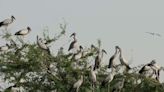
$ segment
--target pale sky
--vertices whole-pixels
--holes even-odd
[[[63,23],[63,17],[68,24],[67,29],[67,33],[65,34],[69,35],[73,32],[77,33],[79,43],[85,46],[90,46],[91,43],[96,43],[97,39],[101,39],[104,48],[107,50],[108,54],[105,58],[104,62],[108,63],[108,60],[114,52],[114,46],[119,45],[123,50],[124,56],[129,60],[133,52],[133,61],[131,66],[134,66],[150,62],[152,59],[156,59],[158,64],[164,66],[164,56],[163,58],[164,53],[162,49],[164,49],[164,42],[163,44],[164,38],[164,11],[163,13],[164,5],[164,1],[162,0],[102,0],[0,0],[0,21],[1,21],[13,15],[16,17],[16,20],[10,29],[11,32],[14,33],[20,29],[24,28],[27,26],[31,26],[32,32],[26,37],[31,40],[35,40],[37,34],[41,34],[41,33],[45,26],[48,26],[53,35],[58,32],[57,30],[60,23]],[[151,32],[160,33],[163,37],[152,36],[144,32]],[[65,43],[56,44],[55,42],[54,47],[58,48]],[[69,44],[66,44],[66,51]],[[5,44],[2,41],[0,45]],[[164,75],[163,71],[161,72],[163,77]],[[68,36],[65,38],[68,39]],[[64,39],[63,37],[63,43]]]

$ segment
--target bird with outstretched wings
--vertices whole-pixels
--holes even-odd
[[[161,37],[162,35],[158,33],[149,32],[145,32],[145,33],[155,36]]]

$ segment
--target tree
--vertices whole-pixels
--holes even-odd
[[[122,74],[118,72],[116,74],[114,78],[110,84],[109,91],[107,87],[100,87],[101,83],[106,76],[110,72],[106,71],[108,70],[107,66],[103,66],[98,70],[97,77],[97,81],[96,85],[92,91],[92,82],[90,78],[90,74],[89,63],[94,61],[91,61],[91,58],[95,58],[97,51],[98,48],[99,50],[101,46],[101,42],[99,39],[98,42],[97,49],[91,50],[91,48],[86,48],[85,51],[85,55],[78,60],[74,60],[72,57],[72,53],[67,54],[63,52],[63,48],[62,46],[59,50],[57,55],[54,55],[47,53],[47,51],[40,48],[39,47],[36,42],[26,42],[21,38],[17,37],[13,37],[11,33],[7,32],[8,33],[4,33],[1,39],[4,39],[8,44],[9,42],[9,50],[0,52],[0,70],[1,72],[4,76],[4,80],[9,82],[10,83],[11,83],[10,87],[9,87],[3,90],[6,92],[11,92],[15,89],[13,88],[18,88],[18,90],[22,89],[22,92],[26,91],[29,92],[69,92],[70,89],[75,82],[79,79],[82,74],[84,78],[83,80],[84,80],[80,88],[79,87],[79,92],[108,92],[106,91],[114,92],[115,86],[120,80],[125,79],[125,80],[124,84],[122,89],[121,87],[121,92],[162,92],[164,91],[163,84],[160,83],[154,79],[145,77],[140,75],[137,73],[135,67],[134,70],[133,68],[131,73],[126,73]],[[60,42],[60,37],[65,36],[66,26],[65,24],[61,24],[60,27],[62,29],[60,33],[56,36],[55,37],[51,37],[45,33],[48,31],[43,32],[43,39],[46,41],[43,43],[48,44],[55,43],[58,39]]]

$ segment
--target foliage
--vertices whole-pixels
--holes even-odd
[[[24,42],[23,38],[17,37],[12,37],[11,33],[6,32],[8,33],[4,33],[4,36],[0,39],[5,39],[7,43],[10,43],[10,50],[4,52],[0,52],[0,70],[5,76],[4,80],[9,81],[9,83],[13,83],[13,86],[9,87],[5,89],[5,92],[10,92],[14,88],[18,88],[22,87],[24,91],[31,92],[68,92],[74,83],[79,79],[80,79],[80,75],[84,75],[84,81],[81,87],[80,88],[79,92],[106,92],[110,91],[111,92],[113,90],[114,86],[120,79],[125,78],[124,86],[121,90],[121,92],[164,92],[163,84],[159,83],[159,82],[152,78],[143,77],[136,72],[132,70],[131,73],[125,73],[123,74],[119,72],[118,71],[113,80],[109,85],[109,87],[100,87],[101,83],[105,77],[106,77],[109,72],[106,66],[102,66],[98,71],[97,76],[97,82],[95,88],[93,89],[91,85],[92,83],[90,77],[90,71],[89,66],[96,54],[96,50],[91,50],[91,48],[86,48],[86,54],[81,59],[77,61],[73,59],[70,59],[70,58],[72,54],[67,54],[62,51],[62,49],[60,49],[57,55],[48,54],[45,50],[40,49],[37,45],[36,42],[32,43]],[[52,38],[47,34],[48,30],[44,31],[43,35],[44,39],[46,42],[46,44],[55,43],[58,39],[60,42],[60,37],[65,36],[66,25],[61,24],[60,27],[62,29],[61,33]],[[97,48],[100,48],[101,42],[99,39]]]

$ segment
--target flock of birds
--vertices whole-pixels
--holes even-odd
[[[111,71],[101,83],[101,86],[104,86],[110,83],[113,79],[117,72],[116,71],[119,66],[124,67],[124,71],[128,72],[128,71],[132,69],[129,64],[127,60],[124,58],[122,50],[119,46],[115,46],[115,52],[111,57],[109,60],[108,68],[112,70]],[[96,75],[96,71],[101,67],[101,63],[103,56],[103,54],[107,54],[107,53],[104,49],[100,49],[96,47],[93,45],[91,45],[91,49],[95,49],[97,50],[94,64],[90,66],[90,71],[92,83],[93,88],[96,84],[97,80]],[[155,60],[152,60],[150,63],[146,64],[139,70],[139,74],[146,76],[152,77],[155,76],[155,78],[158,82],[159,80],[159,79],[161,67],[158,65],[157,64]],[[80,59],[84,55],[83,51],[83,47],[80,45],[79,47],[76,37],[76,33],[74,33],[69,36],[73,38],[73,40],[70,44],[69,48],[68,49],[69,53],[71,50],[73,54],[73,58],[76,60]],[[46,41],[45,43],[41,37],[40,39],[37,35],[37,43],[40,48],[46,51],[50,54],[50,50],[46,43]],[[11,18],[6,19],[0,22],[0,27],[5,27],[6,31],[8,27],[8,26],[14,22],[15,18],[14,16],[11,16]],[[80,79],[75,82],[72,87],[76,92],[78,92],[79,89],[83,82],[83,75],[81,75]],[[19,30],[19,31],[14,34],[17,36],[24,36],[28,34],[31,30],[30,26],[29,28],[28,26],[27,28]],[[118,91],[122,89],[124,84],[125,78],[124,78],[118,82],[114,87],[113,92],[117,92]],[[5,51],[9,49],[10,47],[7,43],[6,46],[2,46],[0,47],[0,51]],[[119,58],[120,64],[116,64],[116,62],[115,61],[118,56]]]
[[[102,87],[105,86],[111,82],[116,74],[118,70],[117,70],[120,66],[124,68],[123,72],[127,72],[132,69],[134,69],[129,65],[128,61],[124,58],[122,50],[119,46],[115,46],[115,52],[111,57],[109,60],[108,68],[112,70],[111,71],[107,76],[102,82],[101,85]],[[154,78],[158,81],[159,81],[160,72],[163,68],[158,65],[155,60],[152,60],[150,63],[143,65],[141,69],[140,69],[138,73],[142,75],[147,77]],[[96,76],[96,72],[100,67],[104,52],[106,55],[107,53],[104,49],[100,49],[98,48],[93,45],[91,45],[91,49],[96,49],[97,51],[95,59],[94,65],[91,65],[90,68],[91,69],[90,72],[92,83],[92,87],[95,87],[97,80]],[[73,37],[73,40],[70,45],[68,51],[73,50],[74,54],[74,57],[72,57],[76,60],[81,59],[79,58],[83,57],[84,53],[82,46],[78,46],[76,37],[76,33],[74,33],[69,37]],[[123,79],[118,82],[114,87],[113,91],[111,92],[120,92],[120,91],[123,87],[125,79],[124,77]],[[73,88],[77,90],[75,91],[78,92],[80,86],[82,85],[83,81],[83,77],[81,77],[78,81],[74,83]],[[119,57],[120,64],[116,64],[116,58]]]
[[[7,32],[7,30],[9,25],[13,23],[15,19],[16,20],[17,19],[13,16],[11,16],[11,18],[6,19],[0,22],[0,27],[4,27]],[[40,48],[47,51],[49,54],[50,52],[49,47],[48,47],[46,42],[41,38],[40,39],[37,35],[37,43]],[[26,35],[30,33],[31,29],[28,25],[27,28],[22,29],[16,32],[15,34],[16,36],[20,36],[24,37]],[[4,45],[6,46],[1,46],[0,49],[0,51],[8,51],[6,50],[10,49],[11,46],[8,44]]]

